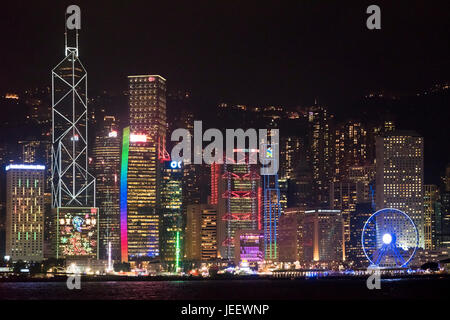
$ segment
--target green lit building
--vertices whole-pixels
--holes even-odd
[[[180,260],[183,255],[182,249],[184,235],[182,231],[183,229],[182,186],[183,170],[180,162],[172,161],[164,161],[161,166],[160,187],[158,196],[159,200],[159,206],[158,211],[160,219],[160,229],[159,233],[160,247],[160,257],[165,266],[168,271],[177,271],[180,267]]]

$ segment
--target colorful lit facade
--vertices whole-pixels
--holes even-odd
[[[234,242],[235,240],[234,248],[235,252],[234,256],[234,260],[235,264],[240,264],[241,262],[245,262],[252,266],[257,266],[257,264],[263,262],[265,253],[264,244],[264,235],[262,231],[258,230],[238,230],[235,235]]]
[[[229,164],[224,163],[219,185],[219,204],[218,233],[219,253],[222,258],[233,260],[235,255],[234,244],[235,246],[234,237],[237,230],[262,230],[262,211],[260,195],[261,181],[258,164],[249,164],[249,157],[257,156],[257,152],[251,152],[245,151],[245,159],[243,163]]]
[[[85,257],[98,259],[99,247],[99,242],[98,209],[91,207],[62,207],[56,209],[57,232],[56,243],[56,259],[62,259],[72,257]]]
[[[37,165],[10,165],[6,167],[6,240],[6,254],[13,261],[21,260],[28,261],[42,261],[44,257],[43,253],[44,233],[44,175],[45,167]]]
[[[121,258],[122,262],[128,262],[128,229],[127,224],[128,220],[127,216],[128,210],[127,203],[128,183],[127,184],[128,171],[129,142],[130,131],[129,127],[125,127],[123,131],[122,142],[121,165],[120,180],[120,224]]]
[[[160,221],[157,209],[157,187],[159,176],[159,160],[164,160],[168,156],[165,150],[166,124],[166,80],[158,75],[128,76],[129,86],[129,123],[128,142],[122,141],[122,168],[125,172],[121,173],[121,237],[122,257],[123,261],[140,257],[153,258],[160,255],[159,241]],[[127,158],[123,150],[128,149]]]

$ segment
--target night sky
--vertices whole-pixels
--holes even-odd
[[[126,76],[132,74],[159,74],[167,79],[168,89],[185,89],[202,102],[197,105],[207,111],[215,110],[211,106],[220,102],[254,105],[282,105],[288,107],[312,105],[315,98],[342,119],[355,118],[363,114],[358,99],[371,92],[381,92],[412,97],[436,84],[450,81],[450,1],[364,1],[198,1],[42,1],[36,2],[15,0],[3,5],[0,14],[0,94],[51,85],[50,71],[64,56],[65,8],[72,3],[81,6],[80,57],[88,71],[88,88],[95,93],[104,90],[119,93],[127,89]],[[448,145],[449,127],[449,92],[446,96],[429,99],[403,99],[391,108],[399,128],[415,130],[425,137],[425,162],[426,182],[439,183],[439,178],[450,158]],[[381,7],[381,30],[367,30],[366,25],[366,7],[374,3]],[[385,104],[375,102],[372,112],[379,115],[384,112]]]
[[[396,93],[426,88],[437,82],[448,81],[450,65],[449,59],[450,1],[249,1],[150,1],[30,1],[13,1],[2,5],[0,16],[0,30],[2,42],[0,53],[0,91],[13,90],[50,84],[50,69],[63,58],[65,8],[70,4],[77,4],[81,7],[80,58],[88,69],[90,89],[124,90],[126,74],[160,74],[167,78],[169,88],[185,88],[208,99],[249,104],[299,105],[312,103],[316,97],[326,105],[338,104],[375,90],[388,90]],[[366,9],[369,4],[379,4],[382,14],[382,30],[366,29]]]

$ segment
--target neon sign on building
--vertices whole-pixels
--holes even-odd
[[[121,253],[122,261],[128,262],[128,241],[127,210],[127,186],[128,164],[129,151],[130,133],[130,128],[126,127],[123,131],[122,154],[121,164],[120,183],[120,223],[121,245]]]

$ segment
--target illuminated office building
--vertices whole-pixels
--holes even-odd
[[[183,172],[181,162],[171,161],[166,161],[162,164],[161,173],[161,186],[159,192],[159,199],[160,233],[159,237],[160,241],[160,259],[167,264],[167,269],[175,271],[179,269],[181,260],[184,254],[182,248],[184,243],[182,201],[182,182]]]
[[[11,164],[6,167],[7,175],[6,199],[7,203],[6,210],[6,254],[13,261],[21,260],[28,261],[42,261],[44,257],[43,254],[44,232],[44,173],[45,167],[41,165],[27,165]]]
[[[424,161],[424,141],[422,137],[413,132],[392,131],[376,138],[376,206],[377,210],[384,208],[393,208],[398,209],[406,213],[414,221],[419,233],[419,247],[424,249],[424,217],[423,213],[424,209],[423,187],[424,175],[423,169]],[[414,247],[416,243],[410,243],[409,246]]]
[[[111,255],[112,259],[120,259],[120,232],[119,199],[120,158],[121,148],[121,139],[115,117],[111,116],[105,116],[103,120],[103,124],[95,138],[93,152],[93,165],[96,178],[97,202],[100,211],[99,228],[99,255],[101,259],[106,259],[109,255],[109,248],[111,248]]]
[[[346,244],[346,257],[349,252],[350,248],[349,244],[352,230],[352,220],[356,214],[356,208],[359,203],[371,203],[374,199],[374,188],[375,170],[373,165],[367,165],[363,166],[349,166],[347,174],[347,178],[344,178],[340,181],[334,181],[330,183],[330,209],[336,209],[341,210],[344,223],[344,233]]]
[[[450,248],[450,165],[447,165],[444,178],[443,176],[443,184],[441,193],[440,198],[440,206],[436,220],[436,229],[438,234],[436,237],[436,243],[442,248]]]
[[[285,207],[294,207],[307,205],[311,205],[315,202],[312,200],[313,196],[312,191],[313,189],[312,168],[310,160],[310,153],[307,144],[307,134],[305,131],[303,136],[298,136],[292,135],[287,137],[281,136],[280,139],[280,161],[279,180],[282,202],[286,202]],[[300,125],[295,127],[296,129],[305,127],[302,122]]]
[[[185,245],[186,259],[189,260],[199,261],[201,258],[201,230],[202,226],[201,219],[201,204],[195,204],[193,205],[188,205],[187,208],[186,220],[185,239]]]
[[[305,209],[300,207],[296,207],[292,208],[286,208],[280,218],[278,226],[278,244],[279,256],[278,260],[281,262],[288,262],[303,261],[303,242],[302,238],[303,234],[302,228]]]
[[[434,245],[434,240],[436,237],[435,231],[436,219],[437,202],[439,201],[439,191],[437,185],[424,185],[424,244],[426,250],[432,250],[436,249]]]
[[[216,259],[218,250],[217,241],[217,207],[213,205],[201,205],[201,261],[211,261]]]
[[[441,194],[441,201],[440,220],[440,224],[437,229],[439,231],[439,235],[437,238],[437,243],[438,241],[441,248],[450,248],[450,191],[446,191]]]
[[[166,135],[166,79],[158,75],[140,75],[138,76],[128,76],[129,86],[129,103],[130,131],[134,134],[145,134],[149,140],[155,144],[165,139]]]
[[[351,217],[355,211],[358,197],[358,192],[357,183],[348,181],[349,182],[330,182],[330,209],[337,209],[341,211],[343,221],[344,225],[344,233],[345,243],[348,243],[350,240],[350,221]]]
[[[96,208],[96,181],[94,176],[90,174],[88,166],[89,162],[88,151],[88,109],[87,86],[87,72],[79,57],[78,42],[78,29],[65,31],[65,58],[51,71],[52,79],[52,180],[51,186],[52,198],[52,211],[56,236],[53,236],[53,248],[57,258],[65,258],[69,256],[81,256],[93,258],[98,258],[98,208]]]
[[[280,190],[278,182],[278,174],[273,175],[265,175],[262,177],[263,181],[263,229],[264,240],[265,259],[269,261],[276,261],[278,258],[278,245],[277,241],[278,233],[278,223],[281,215]]]
[[[218,250],[217,239],[217,208],[215,205],[207,204],[195,204],[193,205],[188,205],[187,212],[187,217],[185,242],[186,256],[188,260],[203,261],[211,261],[216,259]]]
[[[260,184],[259,165],[249,163],[249,157],[257,156],[257,152],[251,152],[245,151],[245,158],[242,163],[230,164],[223,164],[219,184],[218,193],[219,197],[218,202],[218,240],[220,257],[230,260],[234,259],[235,252],[234,247],[234,238],[236,230],[262,230],[263,226],[262,210],[263,208],[262,201],[263,193]]]
[[[376,171],[375,169],[375,165],[369,164],[371,165],[357,166],[352,166],[349,168],[348,181],[352,182],[356,184],[357,194],[357,202],[370,202],[375,199],[375,175]]]
[[[166,80],[158,75],[128,76],[129,86],[129,120],[130,126],[124,130],[122,145],[121,184],[121,242],[122,260],[127,262],[129,258],[146,257],[151,258],[159,255],[159,218],[156,206],[157,199],[158,161],[167,159],[167,153],[165,148],[166,126]]]
[[[88,166],[88,123],[87,72],[79,58],[78,41],[78,30],[70,31],[66,30],[65,37],[65,57],[52,71],[52,188],[52,208],[65,207],[95,207],[95,178],[89,173]],[[73,42],[71,46],[68,41],[74,38]]]
[[[303,232],[302,238],[303,242],[303,253],[304,261],[309,263],[316,262],[327,262],[325,263],[338,262],[344,260],[345,247],[343,228],[343,220],[340,210],[320,209],[315,210],[307,210],[304,217],[302,230]]]
[[[346,260],[352,264],[357,267],[361,267],[368,266],[369,263],[364,253],[361,241],[362,237],[362,232],[364,225],[366,222],[374,212],[373,206],[371,202],[364,202],[360,203],[356,203],[355,210],[350,216],[350,241],[346,245]]]

